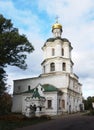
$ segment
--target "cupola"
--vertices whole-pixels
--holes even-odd
[[[62,33],[62,25],[57,22],[54,24],[53,23],[52,29],[52,33],[54,29],[60,29]]]
[[[62,33],[62,25],[57,22],[59,21],[56,21],[56,23],[52,25],[52,32],[54,36],[54,38],[59,37],[61,37]]]

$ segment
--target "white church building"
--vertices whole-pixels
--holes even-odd
[[[73,66],[74,64],[71,58],[71,53],[72,49],[73,49],[69,40],[61,37],[63,31],[62,29],[62,25],[57,22],[52,26],[52,28],[53,38],[51,38],[47,39],[42,48],[44,54],[44,58],[41,64],[42,68],[42,73],[38,77],[23,79],[14,80],[13,102],[12,111],[13,112],[19,112],[25,115],[30,116],[34,115],[38,116],[43,115],[59,115],[65,113],[72,113],[81,111],[83,106],[82,99],[82,85],[79,81],[79,77],[75,74],[73,72]]]

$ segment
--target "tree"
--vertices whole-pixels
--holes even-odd
[[[6,65],[16,66],[22,69],[26,69],[27,67],[26,61],[25,61],[27,57],[26,53],[31,53],[34,49],[32,45],[28,40],[25,35],[20,35],[18,29],[13,27],[13,24],[12,24],[10,19],[7,19],[2,16],[4,15],[0,15],[0,94],[2,94],[4,92],[6,83],[5,84],[6,78],[6,73],[4,69],[4,68],[8,66]]]
[[[12,100],[11,94],[10,96],[8,93],[3,93],[0,97],[0,115],[7,114],[10,112],[11,112]]]
[[[6,77],[5,79],[6,75],[6,73],[3,68],[4,67],[0,66],[0,96],[6,89],[5,85],[6,86],[5,80],[6,82]]]
[[[84,102],[85,110],[89,110],[93,109],[92,104],[93,101],[94,103],[94,97],[89,96],[89,98],[88,96],[86,100],[84,100]]]

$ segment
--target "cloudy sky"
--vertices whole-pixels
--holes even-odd
[[[40,65],[43,59],[43,53],[41,49],[41,48],[46,40],[48,38],[53,36],[51,32],[51,28],[52,26],[55,22],[55,17],[59,15],[59,23],[61,23],[63,27],[63,32],[62,36],[63,38],[67,38],[71,43],[73,48],[72,53],[72,59],[74,63],[74,73],[76,73],[79,77],[80,82],[83,84],[82,92],[83,90],[83,95],[85,98],[89,96],[94,96],[94,0],[42,0],[0,0],[0,14],[2,14],[5,18],[10,19],[11,19],[14,26],[15,27],[19,29],[20,34],[25,34],[34,47],[36,49],[35,50],[32,54],[28,55],[27,62],[28,65],[28,69],[24,71],[16,67],[12,67],[8,66],[6,70],[7,70],[8,78],[8,82],[12,87],[13,85],[13,81],[14,79],[25,78],[36,76],[38,76],[41,72],[41,65]],[[12,93],[12,88],[11,86],[10,92]]]

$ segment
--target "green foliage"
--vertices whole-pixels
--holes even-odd
[[[10,96],[8,93],[5,93],[1,95],[0,98],[0,115],[5,114],[7,114],[11,112],[12,100],[11,94]]]
[[[22,52],[27,52],[29,53],[33,51],[33,47],[29,41],[27,39],[25,35],[20,35],[18,31],[18,29],[14,28],[13,27],[13,23],[12,25],[11,20],[9,20],[5,19],[1,14],[0,17],[0,64],[4,64],[5,66],[5,64],[14,65],[21,68],[22,69],[26,69],[26,65],[27,66],[25,62],[26,56],[26,54]]]
[[[45,116],[39,117],[27,118],[21,115],[9,115],[1,117],[0,122],[0,130],[13,130],[17,128],[21,128],[27,126],[36,124],[44,122],[50,120]]]
[[[84,103],[85,110],[92,110],[93,109],[92,106],[92,102],[94,102],[94,97],[89,96],[86,100],[83,101]]]
[[[3,88],[5,89],[5,82],[6,74],[4,70],[4,69],[7,65],[16,66],[22,69],[26,69],[27,67],[27,65],[25,61],[27,57],[26,53],[31,53],[34,49],[32,45],[28,40],[25,35],[20,35],[18,29],[13,27],[13,24],[12,24],[10,19],[8,19],[4,18],[1,14],[0,17],[0,89]],[[0,95],[2,93],[1,89],[0,91]]]
[[[5,81],[6,83],[6,73],[3,68],[3,66],[0,66],[0,97],[2,94],[6,89],[5,85],[6,87],[6,85]]]
[[[89,115],[93,115],[94,117],[94,110],[91,109]]]

